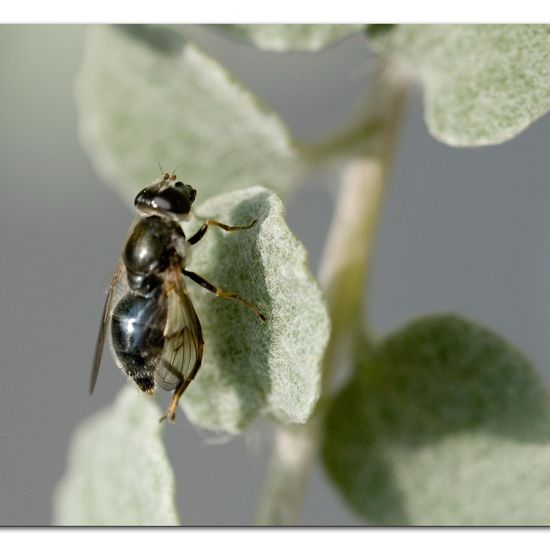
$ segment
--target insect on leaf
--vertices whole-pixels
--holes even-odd
[[[256,219],[257,223],[250,229],[228,234],[213,227],[194,248],[190,269],[225,291],[237,292],[240,296],[257,305],[268,318],[264,324],[241,304],[215,297],[190,281],[187,286],[202,325],[205,344],[201,370],[182,398],[181,404],[191,421],[204,427],[232,432],[240,431],[260,414],[270,414],[283,423],[302,423],[307,421],[319,396],[320,365],[329,336],[329,320],[321,292],[308,267],[306,250],[286,226],[282,201],[274,194],[260,186],[221,195],[204,203],[198,210],[199,217],[219,220],[231,225],[245,225]]]

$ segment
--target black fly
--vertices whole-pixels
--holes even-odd
[[[117,365],[144,393],[153,394],[157,385],[168,391],[174,392],[169,406],[161,420],[174,421],[180,398],[200,368],[204,345],[201,326],[185,287],[184,275],[220,297],[236,300],[248,308],[263,322],[267,319],[255,306],[234,293],[221,290],[197,274],[184,269],[189,249],[204,236],[209,226],[216,226],[226,231],[246,230],[255,225],[256,220],[246,226],[230,226],[214,220],[207,220],[194,235],[187,239],[179,223],[187,219],[196,195],[196,189],[177,180],[175,175],[165,173],[158,180],[138,193],[134,203],[140,216],[131,230],[108,290],[95,351],[90,382],[90,394],[94,390],[100,366],[107,328],[110,323],[112,347]]]

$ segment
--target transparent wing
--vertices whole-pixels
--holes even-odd
[[[167,312],[164,334],[165,341],[162,354],[155,370],[155,382],[165,390],[170,391],[183,384],[183,389],[179,390],[180,395],[193,378],[200,367],[203,347],[202,332],[199,320],[190,299],[185,290],[182,273],[179,267],[167,269],[164,286]]]
[[[119,287],[123,284],[125,268],[123,263],[119,262],[115,270],[113,277],[109,286],[104,306],[98,335],[96,343],[95,351],[90,378],[89,389],[90,394],[93,393],[97,379],[101,363],[105,341],[106,331],[109,324],[109,318],[113,305],[113,299],[118,293]]]

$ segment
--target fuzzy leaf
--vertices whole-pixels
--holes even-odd
[[[547,60],[550,49],[550,25],[396,25],[379,27],[375,25],[368,30],[373,44],[381,53],[393,55],[417,72],[424,85],[426,118],[429,129],[436,138],[450,145],[461,146],[474,146],[496,144],[511,139],[550,109],[550,65]]]
[[[342,40],[359,31],[365,25],[355,24],[255,24],[250,25],[240,24],[232,25],[216,25],[215,29],[219,27],[236,37],[250,42],[260,49],[279,52],[294,51],[314,52],[330,46]]]
[[[260,104],[252,94],[236,81],[217,63],[176,31],[168,27],[136,26],[109,27],[95,26],[90,29],[85,58],[78,82],[77,91],[82,139],[98,171],[126,197],[134,195],[159,175],[158,161],[169,172],[177,167],[185,182],[201,188],[200,200],[230,190],[259,184],[284,193],[294,185],[301,172],[301,163],[287,130],[275,114]]]
[[[165,451],[161,437],[160,410],[152,399],[142,395],[135,388],[127,386],[122,391],[114,404],[83,423],[76,431],[70,451],[68,470],[56,491],[55,504],[55,520],[58,525],[112,525],[139,526],[178,525],[178,519],[175,507],[175,479]]]
[[[380,524],[451,525],[517,525],[550,524],[550,401],[542,383],[524,357],[499,337],[476,325],[452,316],[439,316],[414,322],[390,337],[379,347],[336,398],[327,417],[323,447],[324,461],[330,475],[350,505],[370,522]]]
[[[308,419],[319,395],[320,364],[329,335],[329,321],[321,293],[308,268],[306,251],[285,224],[283,203],[271,192],[259,186],[222,195],[206,202],[197,212],[201,217],[215,219],[231,225],[245,225],[257,219],[257,224],[250,229],[228,233],[212,226],[195,247],[189,268],[224,290],[238,293],[245,299],[257,305],[268,318],[267,323],[263,323],[241,304],[217,297],[190,281],[187,285],[202,324],[205,343],[203,364],[196,378],[184,395],[182,405],[191,421],[207,428],[236,432],[241,430],[259,414],[270,413],[283,423],[303,423]],[[193,233],[186,228],[186,235]]]

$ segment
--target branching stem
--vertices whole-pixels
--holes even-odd
[[[324,359],[321,386],[321,398],[308,424],[283,426],[277,430],[267,481],[259,511],[258,523],[264,525],[295,525],[299,523],[309,475],[318,451],[324,415],[342,345],[364,343],[366,327],[362,314],[374,244],[376,228],[394,149],[395,140],[407,84],[388,66],[380,71],[365,120],[363,133],[352,130],[358,141],[349,141],[349,152],[342,149],[342,143],[348,143],[342,136],[336,138],[333,149],[329,144],[304,149],[315,161],[323,154],[324,160],[352,156],[344,176],[320,267],[319,280],[327,301],[332,327],[331,336]]]

